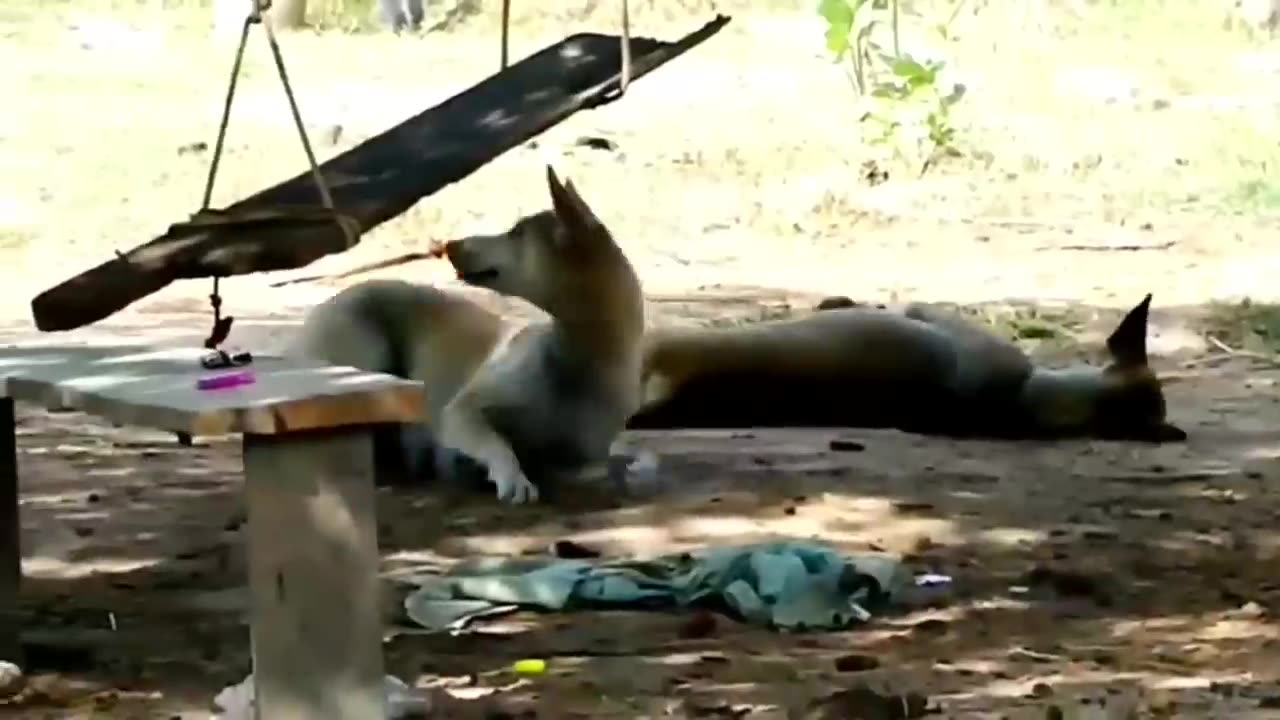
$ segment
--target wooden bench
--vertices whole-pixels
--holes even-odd
[[[258,717],[273,720],[370,720],[383,717],[384,689],[373,466],[372,424],[420,420],[426,402],[421,384],[384,375],[281,358],[254,357],[255,384],[210,391],[197,390],[196,379],[215,373],[199,367],[200,350],[157,350],[135,345],[101,347],[41,345],[0,349],[0,659],[19,659],[18,595],[21,567],[14,400],[28,402],[54,411],[79,410],[113,422],[202,436],[242,433],[247,512],[247,537],[252,656]]]

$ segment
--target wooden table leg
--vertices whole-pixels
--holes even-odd
[[[0,659],[21,665],[19,636],[18,599],[21,580],[21,556],[18,478],[16,456],[16,434],[14,401],[10,398],[0,398]]]
[[[280,435],[244,435],[243,442],[247,500],[252,650],[257,719],[262,720],[369,720],[384,717],[384,680],[372,436],[369,427],[349,427],[330,431]]]

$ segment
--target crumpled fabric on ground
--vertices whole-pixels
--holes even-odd
[[[821,543],[778,541],[671,554],[648,560],[495,559],[463,562],[444,575],[418,575],[409,580],[418,587],[403,601],[407,615],[421,626],[434,630],[459,629],[477,617],[521,609],[567,612],[588,609],[632,609],[677,610],[697,607],[720,611],[745,623],[787,631],[836,631],[870,619],[871,611],[889,603],[911,580],[896,556],[874,553],[846,556]]]

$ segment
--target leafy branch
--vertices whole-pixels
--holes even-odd
[[[950,120],[950,110],[965,95],[964,85],[956,84],[945,90],[941,77],[945,64],[943,60],[917,60],[901,48],[899,0],[820,0],[818,11],[827,23],[826,44],[836,61],[849,60],[853,85],[866,107],[860,120],[879,128],[872,142],[892,145],[900,157],[911,155],[920,165],[920,174],[924,174],[940,157],[960,154],[955,147],[956,131]],[[891,53],[882,46],[876,35],[887,26],[891,34]],[[947,27],[958,13],[958,8],[938,30],[945,36]]]

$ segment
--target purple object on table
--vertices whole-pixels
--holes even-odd
[[[212,390],[225,389],[254,383],[256,378],[252,370],[243,371],[200,378],[196,384],[198,390]]]

